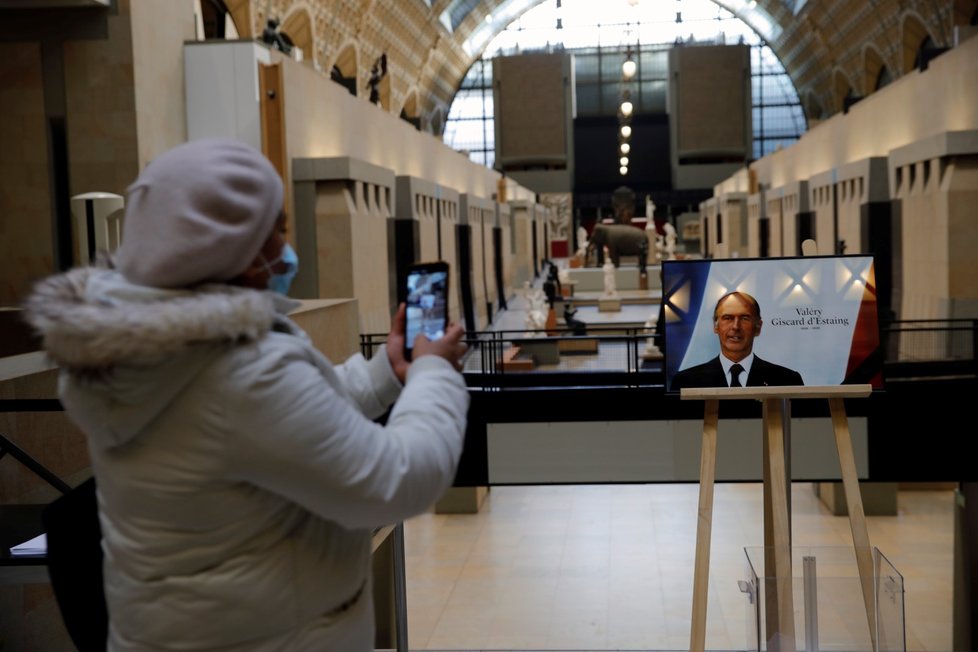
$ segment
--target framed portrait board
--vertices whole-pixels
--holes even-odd
[[[684,387],[720,387],[739,384],[732,376],[747,378],[745,386],[786,385],[829,386],[847,384],[870,384],[875,391],[883,389],[874,261],[871,255],[743,259],[668,260],[662,262],[665,372],[666,392],[677,393]],[[742,355],[748,370],[730,368]]]

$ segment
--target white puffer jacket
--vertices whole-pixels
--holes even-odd
[[[442,357],[425,356],[412,363],[403,392],[383,350],[368,361],[358,354],[341,365],[332,365],[283,314],[295,304],[271,293],[219,285],[176,291],[133,286],[112,270],[84,268],[51,278],[39,285],[27,304],[28,317],[44,337],[45,349],[63,368],[60,390],[66,412],[87,434],[99,496],[112,650],[302,650],[354,652],[372,649],[374,633],[369,581],[371,530],[425,511],[452,482],[462,447],[469,397],[462,377]],[[373,422],[397,399],[385,426]]]

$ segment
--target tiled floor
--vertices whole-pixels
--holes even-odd
[[[406,523],[407,575],[410,650],[688,650],[698,484],[656,485],[519,486],[493,488],[478,515],[425,514]],[[899,515],[868,517],[871,540],[904,576],[907,650],[951,651],[953,495],[948,491],[906,491],[899,494]],[[760,484],[718,484],[715,496],[707,632],[707,650],[746,650],[749,606],[736,581],[746,578],[744,547],[762,545],[762,497]],[[850,546],[848,518],[832,516],[814,494],[810,483],[796,483],[792,489],[793,533],[795,546]]]

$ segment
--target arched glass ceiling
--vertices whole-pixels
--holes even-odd
[[[589,109],[588,95],[602,92],[588,76],[595,56],[609,56],[637,44],[649,64],[642,67],[651,94],[638,110],[652,113],[665,111],[665,71],[658,59],[664,60],[667,49],[677,42],[744,43],[752,46],[752,92],[755,159],[797,140],[808,127],[793,84],[766,42],[780,32],[778,26],[752,2],[732,1],[720,3],[709,0],[546,0],[518,16],[534,0],[511,0],[502,3],[469,40],[467,47],[477,52],[481,47],[479,41],[494,33],[500,24],[508,25],[484,47],[482,59],[475,62],[463,81],[450,109],[443,140],[455,149],[468,151],[472,159],[491,167],[494,162],[494,140],[491,59],[498,55],[562,48],[575,53],[578,114],[601,114],[603,108]],[[610,80],[607,94],[618,95],[617,80]]]
[[[555,29],[557,17],[565,18],[563,42],[566,48],[597,46],[592,26],[603,25],[603,29],[612,29],[617,24],[639,21],[647,25],[641,43],[659,43],[675,40],[667,37],[668,28],[661,25],[677,22],[677,11],[686,22],[707,18],[711,11],[715,15],[718,6],[747,26],[764,41],[771,42],[780,35],[781,29],[771,16],[753,0],[714,0],[710,2],[687,3],[680,0],[674,3],[661,0],[627,0],[618,2],[577,0],[543,0],[503,0],[462,45],[471,56],[477,56],[485,47],[488,52],[502,46],[498,37],[491,42],[492,36],[502,27],[508,31],[514,20],[546,30]],[[606,34],[603,44],[613,43],[621,33]],[[539,47],[544,44],[521,43],[524,48]]]

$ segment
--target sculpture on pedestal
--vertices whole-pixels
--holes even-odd
[[[649,251],[654,252],[654,259],[656,263],[660,262],[660,258],[658,246],[658,238],[654,222],[653,220],[648,220],[645,227],[646,245]]]
[[[640,271],[644,271],[646,265],[649,248],[646,236],[642,230],[630,225],[596,224],[592,231],[589,247],[593,247],[597,253],[597,265],[603,265],[605,256],[609,255],[616,267],[620,265],[620,259],[622,255],[634,255],[638,257]]]
[[[643,359],[663,359],[663,354],[655,342],[658,335],[658,331],[659,309],[651,315],[644,325],[646,329],[653,334],[647,338],[645,347],[642,355]]]
[[[525,328],[529,331],[541,331],[546,328],[548,309],[546,299],[543,293],[540,289],[531,288],[529,280],[524,282],[524,297],[526,305],[526,309]],[[533,337],[542,336],[544,333],[536,332],[529,332],[526,336]]]
[[[375,61],[371,69],[371,73],[368,81],[369,91],[369,101],[374,104],[380,104],[380,93],[379,89],[380,83],[383,78],[387,73],[387,58],[386,53],[382,53],[380,57]]]
[[[545,260],[544,262],[548,267],[547,282],[551,283],[554,287],[554,293],[556,297],[562,297],[562,285],[559,270],[556,264],[549,260]],[[551,300],[551,307],[553,307],[553,301]],[[545,293],[546,291],[546,284],[545,286]],[[548,294],[548,300],[549,298],[549,292]]]
[[[571,331],[573,335],[586,335],[586,326],[585,322],[576,319],[575,316],[578,311],[574,309],[571,303],[567,302],[564,306],[563,316],[567,329]]]
[[[588,237],[587,230],[582,226],[578,226],[576,233],[578,246],[576,254],[580,259],[583,265],[585,260],[589,243],[588,242]]]
[[[665,235],[664,240],[664,249],[665,259],[670,260],[675,260],[676,258],[675,254],[677,238],[677,232],[674,226],[667,221],[664,226]]]
[[[618,294],[616,288],[616,267],[611,260],[611,258],[605,246],[605,262],[602,268],[604,275],[603,282],[605,288],[601,298],[617,298]]]

